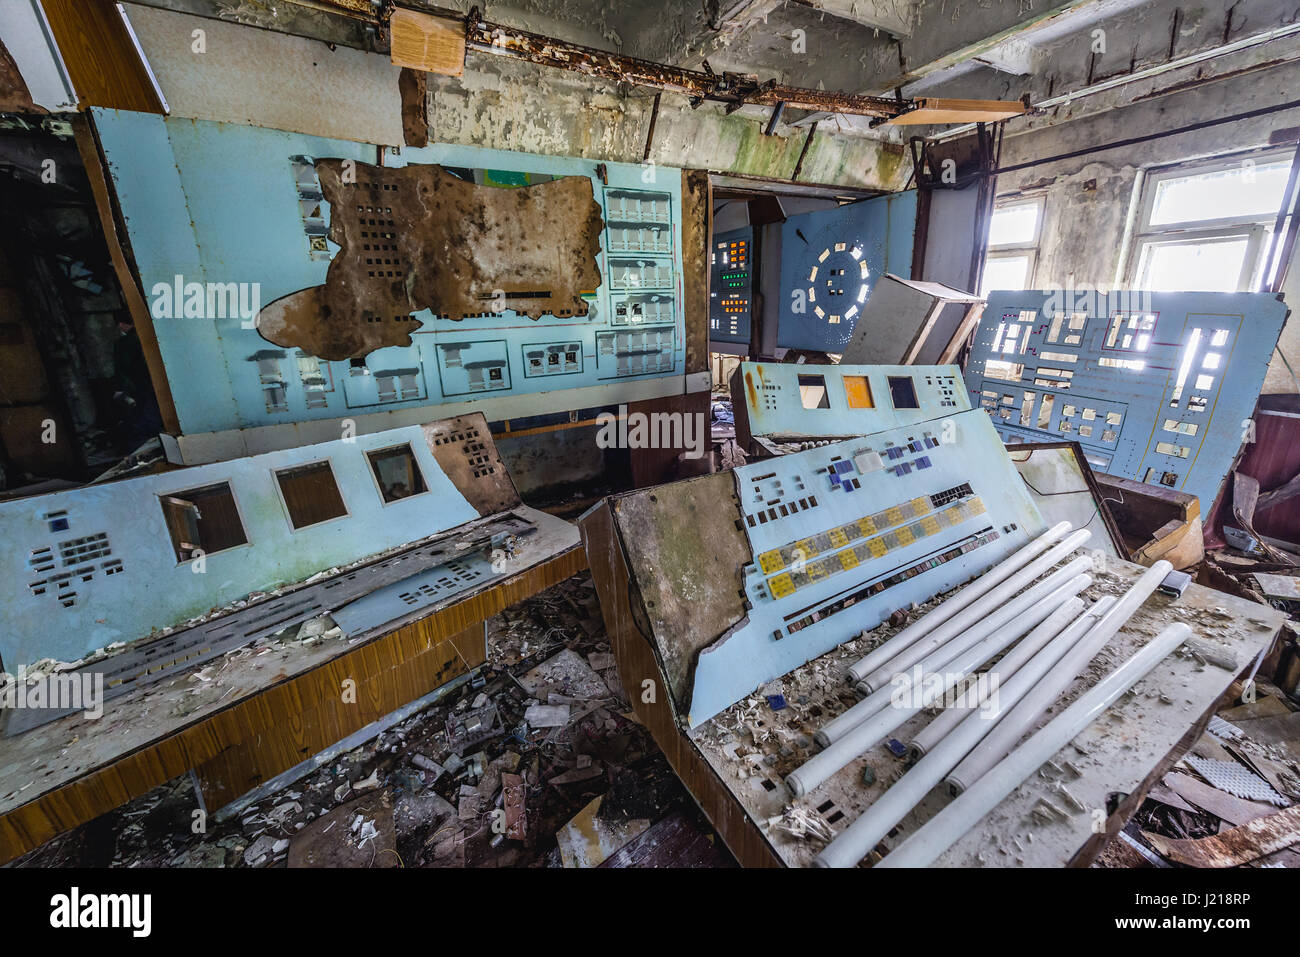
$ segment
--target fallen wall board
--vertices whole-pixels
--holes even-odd
[[[1131,292],[1113,296],[1073,296],[1057,291],[992,292],[977,331],[965,375],[972,402],[985,409],[1006,441],[1078,440],[1096,470],[1197,495],[1203,513],[1209,513],[1247,433],[1263,379],[1289,309],[1275,294]]]
[[[1179,863],[1195,867],[1222,868],[1239,866],[1294,845],[1300,841],[1300,807],[1293,807],[1276,813],[1259,817],[1210,837],[1195,839],[1175,839],[1143,831],[1143,837],[1161,854]]]
[[[936,337],[939,319],[949,305],[958,308],[962,316],[957,321],[957,329],[973,329],[983,307],[983,299],[934,282],[914,281],[887,274],[877,282],[863,306],[854,326],[853,335],[843,347],[841,361],[847,363],[916,363],[923,354],[937,356],[944,354],[957,331],[944,327]]]

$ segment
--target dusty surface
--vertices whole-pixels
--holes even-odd
[[[1199,639],[1221,649],[1237,663],[1233,672],[1205,663],[1183,650],[1169,657],[1053,759],[1059,772],[1048,764],[1011,794],[935,863],[940,866],[1063,866],[1092,835],[1093,808],[1109,813],[1112,795],[1132,793],[1267,644],[1281,623],[1281,616],[1272,609],[1194,585],[1178,602],[1154,595],[1103,650],[1039,724],[1046,721],[1169,624],[1185,620]],[[844,678],[844,669],[899,629],[883,626],[791,672],[701,726],[694,735],[701,750],[789,865],[805,866],[835,834],[839,833],[906,771],[907,765],[883,744],[854,761],[804,798],[794,799],[783,783],[784,777],[815,753],[812,737],[818,727],[859,700]],[[880,852],[893,848],[951,800],[942,786],[933,790],[879,847]],[[1126,564],[1096,574],[1097,582],[1082,594],[1089,599],[1123,592],[1142,569]],[[920,713],[890,735],[899,742],[908,742],[936,713]],[[1065,812],[1043,820],[1042,798]],[[783,694],[787,706],[775,711],[765,696]],[[1074,807],[1058,787],[1062,786],[1084,809]]]
[[[253,696],[270,683],[304,673],[378,636],[374,630],[349,641],[332,632],[301,640],[295,628],[288,635],[276,635],[224,655],[197,672],[182,673],[107,702],[103,718],[91,719],[78,712],[12,738],[0,738],[0,813],[8,811],[91,770],[109,764],[119,756],[156,741],[243,698]],[[520,539],[510,568],[514,573],[522,571],[578,544],[577,528],[546,513],[522,506],[517,513],[538,525],[537,531]],[[475,588],[460,592],[410,615],[415,619],[494,583],[490,578]],[[385,632],[406,622],[400,619],[383,627]]]
[[[738,509],[718,508],[716,503],[735,499],[735,477],[729,472],[722,472],[642,491],[614,499],[614,507],[632,567],[654,569],[658,573],[642,582],[643,600],[679,713],[689,713],[694,671],[701,651],[746,617],[743,596],[734,586],[739,568],[752,560],[748,543],[737,523]]]

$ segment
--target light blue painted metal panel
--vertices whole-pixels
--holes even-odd
[[[1208,513],[1246,435],[1264,377],[1288,311],[1278,295],[1266,293],[1129,293],[1113,297],[1067,297],[1059,291],[1000,291],[990,294],[967,364],[966,381],[973,402],[985,409],[1007,442],[1078,440],[1096,470],[1197,494],[1203,512]]]
[[[379,625],[419,611],[465,589],[492,578],[495,574],[490,555],[481,551],[463,555],[438,567],[376,590],[332,613],[335,624],[347,635],[359,634]]]
[[[733,379],[732,406],[742,405],[750,436],[766,436],[776,441],[867,435],[900,425],[909,425],[971,409],[959,368],[953,366],[827,365],[747,362],[739,364],[739,379]]]
[[[910,276],[917,204],[916,192],[912,190],[789,217],[782,226],[781,290],[777,345],[781,347],[838,353],[849,340],[857,318],[879,277],[887,273]]]
[[[987,417],[978,410],[970,410],[740,467],[734,472],[745,532],[755,559],[741,573],[750,615],[736,630],[701,652],[695,672],[689,722],[694,727],[763,685],[884,621],[893,611],[930,598],[986,570],[1043,530],[1043,521]]]
[[[492,183],[520,183],[561,176],[588,176],[606,221],[598,264],[604,282],[589,298],[589,316],[530,319],[512,313],[456,322],[421,311],[413,346],[378,349],[358,368],[347,362],[324,362],[266,341],[239,317],[154,319],[183,433],[203,433],[474,400],[491,419],[491,399],[684,374],[680,170],[606,162],[604,183],[592,161],[438,144],[384,158],[388,165],[427,163],[487,173],[478,177]],[[186,282],[259,283],[261,305],[325,281],[330,256],[339,248],[321,236],[329,205],[314,219],[312,159],[334,157],[374,164],[376,147],[261,128],[97,109],[95,116],[147,297],[180,274]],[[471,343],[470,361],[488,364],[449,373],[443,347]],[[559,347],[559,365],[544,364],[549,347]],[[580,346],[575,362],[565,362],[573,344]],[[543,365],[531,364],[540,348]]]
[[[413,426],[358,437],[0,503],[0,537],[12,546],[0,552],[0,655],[8,669],[44,658],[74,660],[114,642],[132,641],[258,591],[305,580],[316,573],[413,542],[481,517],[437,464],[422,427]],[[201,564],[178,561],[160,499],[218,483],[229,483],[248,542],[208,554]],[[329,460],[347,515],[294,531],[275,474],[278,470]],[[384,503],[366,452],[409,444],[428,491]]]

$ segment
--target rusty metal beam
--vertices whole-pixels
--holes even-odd
[[[685,95],[696,105],[706,100],[724,103],[733,109],[750,104],[774,108],[780,104],[799,109],[888,118],[910,109],[910,101],[788,86],[769,81],[762,84],[752,75],[693,70],[615,54],[483,21],[473,10],[467,19],[467,47],[477,52],[514,58],[540,65],[569,70],[616,82],[624,82]]]
[[[659,112],[662,93],[656,91],[653,101],[645,143],[643,154],[643,161],[648,160],[652,150],[654,135]]]
[[[469,51],[523,60],[539,65],[581,73],[587,76],[681,94],[695,107],[706,101],[725,103],[730,113],[748,104],[776,110],[789,107],[826,115],[841,114],[890,119],[917,108],[919,101],[828,91],[783,85],[771,80],[760,83],[756,75],[712,71],[705,62],[702,70],[657,63],[540,35],[483,20],[476,6],[466,15],[425,0],[384,1],[377,8],[368,0],[288,0],[292,2],[374,24],[378,40],[384,41],[393,11],[399,8],[463,24]],[[722,36],[744,28],[763,17],[776,5],[770,0],[735,0],[721,12],[715,28]]]

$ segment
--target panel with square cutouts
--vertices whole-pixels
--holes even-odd
[[[1196,494],[1208,512],[1249,430],[1242,425],[1249,420],[1288,309],[1275,295],[1262,293],[1159,293],[1073,294],[1057,291],[993,292],[981,319],[966,368],[966,386],[1007,442],[1078,440],[1094,468],[1130,479],[1161,484]]]

